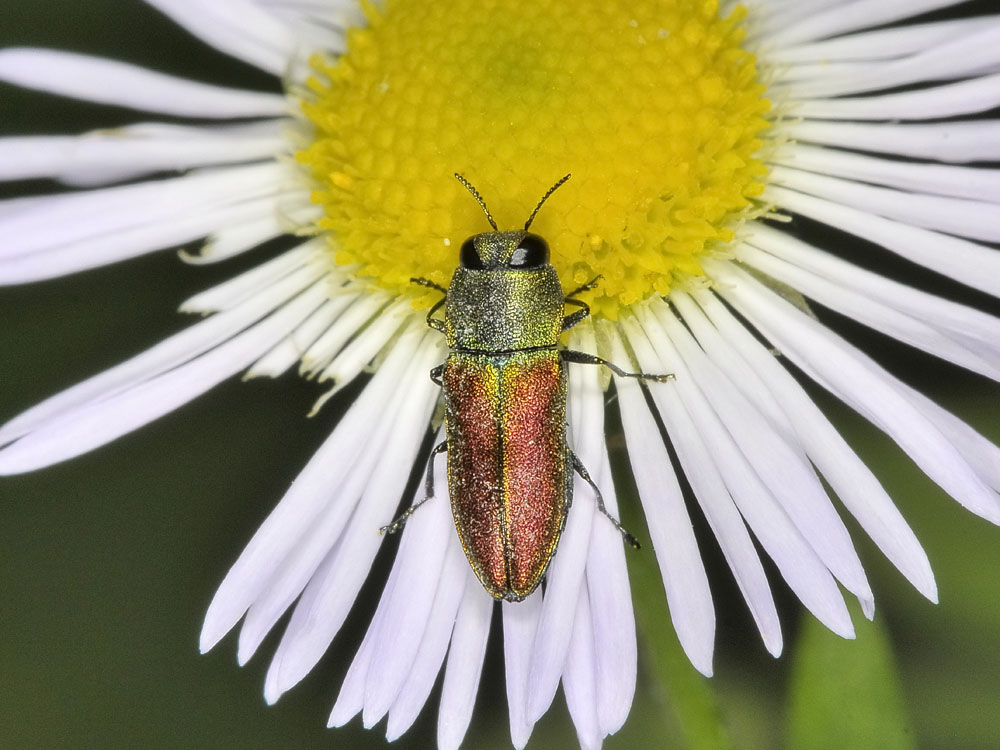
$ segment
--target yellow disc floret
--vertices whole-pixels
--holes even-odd
[[[566,172],[574,176],[545,206],[531,228],[550,241],[553,263],[567,289],[603,275],[591,304],[596,314],[616,319],[619,308],[670,290],[681,276],[702,274],[698,258],[715,243],[731,240],[733,224],[763,189],[764,165],[755,157],[768,108],[751,54],[740,48],[742,9],[720,19],[715,0],[388,0],[377,10],[366,6],[369,26],[348,32],[346,53],[334,60],[317,56],[304,111],[316,128],[315,141],[297,155],[317,180],[314,200],[326,209],[319,228],[328,231],[336,263],[357,265],[357,274],[395,293],[415,293],[410,277],[424,277],[446,286],[456,265],[459,246],[467,236],[489,229],[479,208],[452,175],[460,171],[480,190],[502,229],[519,228],[544,192]]]

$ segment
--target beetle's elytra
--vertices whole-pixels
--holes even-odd
[[[431,370],[431,378],[444,388],[446,440],[435,448],[428,463],[426,498],[433,496],[432,465],[435,455],[447,451],[449,492],[456,528],[469,562],[485,589],[495,598],[520,602],[537,588],[554,554],[572,501],[573,469],[594,488],[598,506],[634,547],[639,545],[606,510],[600,492],[568,445],[566,435],[567,361],[607,366],[618,375],[660,381],[674,376],[628,373],[596,356],[558,348],[560,334],[589,316],[589,307],[574,296],[594,286],[596,280],[564,296],[544,238],[527,231],[541,206],[571,175],[566,175],[545,194],[520,231],[500,231],[480,195],[460,174],[455,175],[482,207],[493,230],[472,236],[462,244],[458,266],[447,290],[421,278],[413,282],[441,290],[446,296],[428,312],[427,324],[446,335],[450,353],[445,363]],[[396,532],[423,500],[382,530]],[[581,308],[565,316],[566,303]],[[444,320],[433,316],[444,303]]]

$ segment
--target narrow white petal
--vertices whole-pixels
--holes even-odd
[[[283,75],[297,45],[293,32],[279,18],[250,0],[229,0],[224,4],[204,3],[193,0],[145,0],[194,35],[219,50],[277,76]]]
[[[985,21],[978,30],[946,43],[926,49],[907,57],[886,62],[870,61],[864,64],[864,75],[859,75],[859,71],[848,71],[843,74],[796,81],[777,87],[782,92],[786,91],[795,98],[829,97],[883,90],[932,81],[954,79],[973,76],[981,72],[995,72],[1000,63],[1000,25]]]
[[[48,425],[41,427],[0,451],[0,474],[19,473],[51,465],[93,450],[176,409],[247,366],[320,305],[326,296],[321,284],[305,292],[266,319],[205,354],[178,367],[101,401],[87,403]]]
[[[1000,254],[992,248],[959,238],[874,215],[869,212],[773,185],[767,188],[769,196],[782,208],[807,216],[823,223],[880,245],[888,250],[967,285],[1000,297]]]
[[[926,474],[965,507],[995,523],[1000,522],[1000,512],[993,493],[970,467],[953,444],[946,438],[926,415],[914,406],[896,380],[870,359],[815,321],[765,288],[742,270],[727,262],[707,260],[705,269],[724,285],[718,291],[808,375],[843,400],[892,437]]]
[[[171,76],[126,63],[64,51],[29,48],[8,48],[0,51],[0,80],[23,87],[88,101],[174,116],[210,119],[225,119],[257,117],[280,117],[286,114],[288,103],[282,95],[221,87]]]
[[[202,246],[193,251],[182,248],[179,252],[180,259],[191,265],[205,265],[229,259],[254,248],[286,232],[286,228],[282,224],[275,212],[241,224],[220,228],[208,236]]]
[[[824,144],[858,150],[901,155],[916,158],[958,163],[1000,160],[1000,121],[987,119],[933,123],[876,123],[828,122],[805,120],[783,122],[775,126],[775,134],[797,141]]]
[[[783,643],[778,617],[768,583],[750,536],[715,465],[682,401],[674,384],[664,384],[663,388],[649,389],[675,449],[686,476],[741,590],[768,651],[777,657],[781,652]],[[663,359],[633,316],[627,316],[622,320],[623,330],[642,370],[646,372],[670,372],[674,363]]]
[[[780,14],[774,14],[768,26],[767,42],[776,46],[790,45],[812,40],[826,38],[861,29],[868,29],[895,21],[916,16],[929,11],[957,4],[958,0],[853,0],[853,2],[835,4],[828,9],[811,15],[796,23],[785,26],[780,26]]]
[[[421,346],[405,374],[415,386],[394,397],[392,405],[377,426],[366,448],[349,473],[339,502],[334,502],[301,538],[276,571],[259,598],[250,607],[240,637],[240,658],[245,660],[304,588],[306,592],[298,603],[269,669],[268,680],[276,696],[293,686],[313,668],[343,624],[383,540],[377,530],[392,521],[437,397],[433,384],[424,385],[416,381],[418,370],[427,368],[438,355],[435,347]],[[319,578],[313,573],[338,538],[329,575]]]
[[[324,246],[323,241],[314,239],[305,242],[300,245],[223,282],[193,296],[181,304],[179,309],[183,312],[205,314],[232,309],[269,288],[270,286],[304,267],[320,260]]]
[[[470,568],[456,535],[452,534],[446,552],[441,576],[424,636],[414,660],[410,674],[389,711],[386,734],[386,739],[391,742],[401,736],[412,724],[427,701],[444,661],[470,573]]]
[[[789,485],[800,489],[790,494],[803,498],[803,504],[812,506],[800,508],[779,495],[774,482],[768,482],[759,459],[754,460],[737,436],[741,425],[732,418],[721,418],[718,404],[712,413],[710,393],[716,398],[724,387],[704,366],[697,363],[681,342],[675,330],[657,331],[656,321],[648,314],[639,316],[643,328],[665,346],[668,336],[680,349],[680,357],[672,356],[677,362],[677,385],[686,408],[690,413],[729,492],[743,516],[796,595],[831,630],[844,637],[855,636],[849,614],[830,571],[846,580],[845,585],[867,603],[873,602],[873,597],[846,530],[826,497],[813,500],[794,475],[795,458],[784,457]],[[769,427],[758,423],[752,430],[764,444],[769,442]],[[827,524],[831,539],[825,538],[823,522]]]
[[[961,340],[936,328],[933,324],[929,311],[918,317],[898,309],[921,296],[916,290],[894,289],[888,284],[879,284],[880,277],[855,268],[856,286],[845,279],[845,283],[835,283],[773,256],[748,244],[742,244],[735,255],[743,262],[796,289],[814,300],[892,337],[996,380],[1000,380],[1000,355],[995,352],[991,362],[986,346],[982,347],[985,357],[964,346]],[[867,280],[875,287],[884,286],[883,293],[887,296],[873,296],[864,287]],[[968,318],[971,324],[980,316],[970,309]],[[993,320],[995,334],[1000,335],[1000,321]],[[1000,339],[993,338],[992,346],[1000,345]]]
[[[791,189],[912,225],[988,242],[1000,241],[1000,210],[995,204],[983,201],[948,197],[890,189],[775,165],[770,174],[771,185],[782,185]],[[766,189],[763,198],[768,201],[771,197]]]
[[[363,710],[365,682],[373,651],[371,633],[367,631],[362,643],[358,649],[345,677],[327,723],[328,728],[341,727]],[[319,573],[324,574],[328,573],[328,561],[325,561]]]
[[[302,358],[302,373],[308,377],[315,377],[322,369],[328,365],[347,342],[374,317],[391,302],[393,296],[381,291],[366,291],[360,294],[352,292],[347,296],[351,300],[336,322],[305,353]]]
[[[922,51],[965,36],[982,28],[984,21],[989,22],[997,17],[977,17],[902,26],[857,33],[823,41],[768,49],[767,61],[772,64],[798,65],[804,63],[833,63],[841,61],[866,61],[899,57]]]
[[[748,371],[755,370],[779,399],[806,452],[847,508],[884,553],[920,592],[936,602],[936,586],[929,562],[915,535],[872,472],[851,449],[843,438],[790,374],[760,342],[709,291],[701,290],[694,293],[698,303],[710,318],[716,329],[698,325],[698,315],[682,292],[671,296],[682,311],[686,320],[697,328],[696,333],[703,344],[710,339],[713,329],[741,354]]]
[[[527,717],[533,724],[545,713],[554,697],[562,674],[571,635],[576,604],[582,586],[594,519],[595,504],[592,489],[577,475],[574,479],[573,503],[555,556],[549,565],[541,617],[532,654],[528,692]],[[599,383],[597,368],[589,365],[570,366],[569,409],[569,422],[572,428],[571,445],[583,464],[591,470],[594,481],[600,486],[610,480],[600,475],[600,458],[604,442],[604,395]],[[571,348],[592,352],[597,350],[592,325],[582,324],[573,329]]]
[[[280,120],[232,126],[186,126],[155,123],[144,123],[112,129],[98,130],[76,136],[19,136],[0,138],[0,180],[18,180],[48,177],[77,185],[93,185],[129,179],[154,172],[180,170],[213,165],[269,160],[289,150],[289,144],[280,132]]]
[[[592,655],[597,702],[597,723],[601,736],[613,733],[622,727],[628,715],[635,693],[637,666],[637,650],[635,622],[622,538],[617,529],[603,517],[597,516],[591,532],[591,544],[586,565],[586,585],[581,590],[581,599],[586,596],[593,634]],[[606,451],[602,451],[598,473],[605,479],[600,485],[606,508],[613,517],[619,518],[617,501],[611,477],[611,470]],[[573,660],[572,649],[567,658],[567,673]]]
[[[62,246],[72,241],[115,234],[122,230],[143,226],[158,221],[174,221],[206,209],[227,206],[275,194],[294,177],[285,166],[273,163],[203,170],[167,179],[49,196],[20,210],[5,212],[0,216],[0,231],[15,239],[4,244],[0,256],[8,258]]]
[[[848,98],[827,98],[805,99],[789,104],[791,111],[797,116],[809,119],[857,120],[893,120],[897,119],[918,120],[934,119],[985,112],[1000,106],[1000,73],[969,80],[906,92]]]
[[[659,436],[658,429],[638,385],[630,378],[616,378],[615,382],[629,456],[650,533],[653,550],[657,557],[672,621],[682,647],[695,668],[707,676],[711,676],[715,628],[715,615],[707,577],[680,487],[672,469],[669,454]],[[619,338],[616,334],[612,339],[612,355],[617,364],[629,361]]]
[[[584,586],[575,608],[563,684],[568,708],[576,730],[581,750],[599,750],[604,734],[599,723],[602,708],[599,696],[600,682],[596,651],[607,648],[608,644],[601,643],[592,625],[591,616],[597,612],[592,609]]]
[[[415,321],[419,316],[415,316],[410,300],[404,298],[390,305],[382,311],[341,350],[330,364],[324,369],[319,378],[320,382],[332,381],[338,387],[348,384],[366,366],[404,324]]]
[[[523,750],[529,739],[535,722],[529,719],[527,710],[534,645],[541,617],[544,597],[540,591],[519,603],[502,602],[505,679],[512,744],[518,750]]]
[[[727,471],[741,467],[739,456],[744,457],[748,466],[758,476],[766,490],[754,501],[755,509],[773,498],[826,566],[847,588],[863,600],[871,600],[873,596],[860,561],[847,531],[815,474],[803,455],[790,446],[779,432],[773,429],[755,408],[711,362],[664,302],[656,302],[646,308],[665,332],[663,337],[657,336],[654,345],[666,346],[668,337],[679,353],[678,376],[687,368],[690,377],[678,378],[678,389],[686,406],[698,425],[713,454],[730,447],[726,432],[731,437],[736,456],[732,462],[721,458],[716,462],[737,504],[760,538],[759,524],[754,524],[740,500],[740,490],[758,489],[748,482],[735,481]],[[647,333],[656,329],[654,322],[640,315],[640,321]],[[773,515],[780,515],[776,507]]]
[[[340,311],[337,300],[329,300],[284,339],[251,366],[244,375],[244,380],[259,377],[277,378],[289,370],[300,360],[303,353],[335,320]]]
[[[123,363],[50,397],[19,415],[0,428],[0,445],[43,427],[58,430],[59,420],[80,408],[99,403],[175,368],[220,345],[264,317],[303,289],[304,278],[288,277],[261,291],[230,311],[197,323],[159,343],[150,349]]]
[[[466,570],[464,596],[456,619],[444,677],[438,721],[437,738],[439,750],[457,750],[468,728],[476,699],[494,606],[494,602],[468,566]]]
[[[378,609],[372,623],[375,650],[368,675],[365,697],[364,722],[366,727],[374,726],[388,711],[408,677],[429,620],[445,556],[454,531],[448,494],[447,474],[444,461],[438,461],[434,469],[435,497],[407,520],[393,569],[398,571],[391,595]],[[424,489],[419,487],[416,497],[423,499]]]
[[[793,147],[781,150],[771,158],[771,162],[819,174],[879,184],[907,191],[964,198],[1000,204],[1000,170],[908,162],[878,158],[834,149],[823,148],[797,143]]]
[[[356,497],[345,497],[343,485],[358,457],[372,436],[372,415],[383,413],[398,388],[398,382],[406,373],[409,362],[416,355],[418,343],[415,338],[399,342],[338,424],[334,431],[308,463],[289,490],[258,530],[222,582],[207,612],[201,636],[201,648],[203,652],[211,648],[234,626],[247,610],[265,591],[279,568],[299,547],[301,540],[327,511],[333,498],[340,496],[340,503],[354,502]]]

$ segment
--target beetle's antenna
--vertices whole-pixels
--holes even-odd
[[[560,179],[546,192],[530,215],[524,226],[524,230],[527,231],[539,210],[548,198],[571,177],[571,174],[567,174]]]
[[[454,176],[474,197],[484,212],[489,223],[494,231],[499,231],[496,222],[489,211],[483,198],[473,185],[465,178],[460,174],[456,172]]]

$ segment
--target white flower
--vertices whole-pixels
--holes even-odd
[[[872,29],[958,3],[954,1],[749,2],[748,39],[775,107],[760,155],[769,168],[756,213],[726,208],[692,254],[704,275],[682,266],[663,272],[668,295],[652,282],[630,298],[630,265],[609,275],[604,317],[573,330],[570,345],[652,373],[674,372],[676,382],[649,386],[654,412],[636,381],[614,378],[626,441],[677,636],[695,668],[711,675],[716,615],[687,507],[656,420],[661,422],[771,654],[781,654],[783,632],[753,536],[809,611],[844,638],[854,633],[840,585],[873,617],[875,600],[854,545],[819,477],[902,574],[928,599],[937,600],[927,555],[885,491],[786,368],[783,359],[886,432],[945,491],[974,513],[1000,524],[1000,449],[892,375],[809,314],[793,292],[912,346],[995,380],[1000,379],[1000,325],[995,317],[874,273],[795,236],[770,218],[795,215],[856,237],[990,296],[1000,294],[1000,190],[997,170],[962,164],[1000,160],[1000,122],[974,116],[1000,106],[1000,15]],[[372,286],[371,258],[335,259],[329,243],[348,236],[339,226],[183,303],[181,310],[209,316],[123,364],[52,397],[0,427],[0,474],[27,472],[80,455],[162,416],[235,374],[276,377],[294,367],[334,385],[322,403],[375,363],[373,376],[228,573],[207,613],[200,644],[209,650],[240,622],[239,661],[245,664],[289,607],[293,613],[266,675],[265,697],[273,702],[312,670],[344,623],[384,538],[374,532],[395,516],[440,393],[426,375],[448,352],[396,281]],[[182,26],[218,49],[285,80],[288,96],[221,88],[83,55],[39,49],[0,49],[0,80],[83,99],[202,122],[190,125],[147,124],[71,137],[21,137],[0,139],[0,179],[52,178],[87,190],[0,203],[0,284],[46,280],[206,238],[195,264],[227,260],[281,234],[329,227],[337,189],[358,178],[338,171],[313,204],[310,179],[291,156],[324,145],[298,109],[323,93],[307,89],[303,52],[347,52],[347,29],[366,22],[355,1],[228,0],[216,3],[147,0]],[[407,731],[444,668],[438,746],[457,748],[470,722],[494,606],[468,566],[451,520],[443,462],[438,464],[435,498],[408,521],[381,602],[332,709],[330,725],[342,725],[360,712],[367,727],[387,716],[390,740]],[[620,534],[596,512],[589,486],[577,480],[574,506],[542,592],[501,608],[512,743],[522,748],[562,683],[582,746],[591,748],[624,724],[637,679],[635,629]],[[569,404],[572,443],[617,516],[604,430],[605,395],[597,368],[573,368]],[[445,233],[444,252],[456,259],[458,244]],[[716,82],[705,77],[700,95],[710,99]],[[681,32],[662,27],[641,43]],[[596,249],[611,240],[587,229]]]

